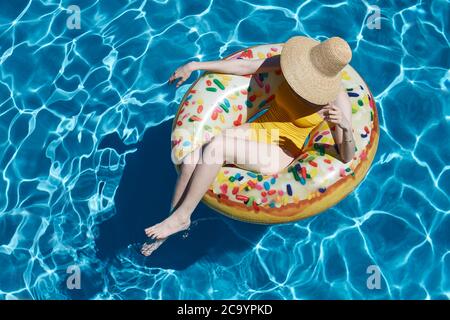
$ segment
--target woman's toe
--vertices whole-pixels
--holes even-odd
[[[147,231],[151,231],[156,229],[154,228],[157,228],[159,224],[156,224],[151,226],[144,230],[146,230]]]

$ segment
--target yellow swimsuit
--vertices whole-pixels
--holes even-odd
[[[285,79],[277,90],[274,102],[265,113],[250,123],[251,133],[251,139],[256,141],[268,143],[275,143],[295,157],[299,155],[306,139],[308,135],[317,124],[321,123],[323,119],[318,113],[313,111],[309,106],[305,105],[303,101],[299,100],[289,87]]]

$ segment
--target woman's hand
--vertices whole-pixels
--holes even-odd
[[[194,66],[194,62],[190,62],[186,64],[181,66],[177,69],[175,71],[170,77],[169,79],[169,83],[171,83],[177,79],[179,78],[181,79],[177,82],[176,87],[178,87],[189,78],[192,73],[195,69]]]
[[[338,126],[342,129],[347,131],[350,127],[350,125],[347,119],[343,115],[342,111],[339,107],[338,108],[334,102],[332,102],[326,106],[322,109],[323,111],[323,116],[326,121],[330,123],[334,124]]]

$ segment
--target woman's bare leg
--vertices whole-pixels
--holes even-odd
[[[245,169],[259,172],[267,174],[278,172],[289,164],[294,159],[285,153],[280,147],[274,144],[266,144],[244,139],[240,139],[226,133],[216,137],[208,144],[204,147],[201,162],[197,164],[192,175],[190,184],[186,190],[186,194],[182,202],[174,212],[166,219],[160,223],[146,229],[146,234],[155,239],[162,239],[166,238],[174,233],[187,229],[190,224],[190,217],[196,207],[201,200],[221,168],[224,162],[236,164]],[[251,159],[255,154],[258,155],[257,159]]]
[[[179,205],[181,201],[185,191],[188,185],[193,172],[194,172],[196,166],[200,159],[201,153],[201,148],[198,148],[185,157],[183,161],[180,166],[180,173],[177,179],[172,199],[170,213]],[[153,242],[144,244],[141,249],[141,253],[146,256],[150,255],[163,244],[166,239],[159,239]]]
[[[180,173],[177,179],[171,204],[171,208],[170,213],[174,210],[179,203],[194,171],[196,166],[200,159],[201,153],[201,148],[198,148],[185,157],[182,162],[180,166]]]
[[[180,202],[181,199],[193,173],[198,163],[201,158],[202,152],[202,148],[198,148],[185,157],[180,167],[180,174],[177,180],[171,204],[171,208],[170,212],[172,212]],[[248,130],[250,126],[247,124],[243,124],[243,125],[233,128],[226,129],[223,134],[228,137],[232,137],[240,139],[248,139],[250,132],[246,130]]]
[[[182,201],[183,197],[188,186],[193,172],[194,172],[195,168],[200,160],[202,155],[202,148],[198,148],[185,157],[180,167],[180,173],[177,179],[174,192],[172,199],[170,212],[173,212]],[[244,138],[248,137],[249,132],[245,130],[249,128],[248,124],[244,124],[235,128],[226,129],[223,134],[227,136],[230,136],[238,138]],[[144,243],[141,249],[141,253],[146,256],[150,255],[163,244],[166,238],[158,239],[153,242],[148,243]],[[144,231],[147,233],[151,230],[148,228]]]

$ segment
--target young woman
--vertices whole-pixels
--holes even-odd
[[[307,37],[298,36],[290,38],[284,45],[281,54],[268,59],[250,60],[239,59],[202,62],[190,62],[178,68],[169,79],[169,84],[178,79],[177,87],[189,78],[194,70],[203,70],[226,74],[245,75],[271,71],[281,69],[284,79],[277,92],[274,102],[267,111],[253,122],[237,127],[225,130],[202,148],[198,149],[183,159],[173,198],[171,215],[160,223],[145,229],[146,236],[156,241],[143,246],[141,252],[145,255],[149,255],[162,244],[165,239],[173,234],[187,229],[190,225],[190,218],[194,210],[215,178],[224,163],[233,164],[245,169],[267,174],[276,173],[288,166],[300,153],[303,145],[310,131],[322,121],[327,121],[329,126],[334,128],[332,134],[343,162],[348,162],[353,158],[355,147],[351,124],[351,105],[346,92],[341,85],[341,71],[350,62],[352,54],[349,45],[342,38],[334,37],[321,43]],[[264,154],[264,158],[259,156],[257,161],[251,161],[251,154]]]

